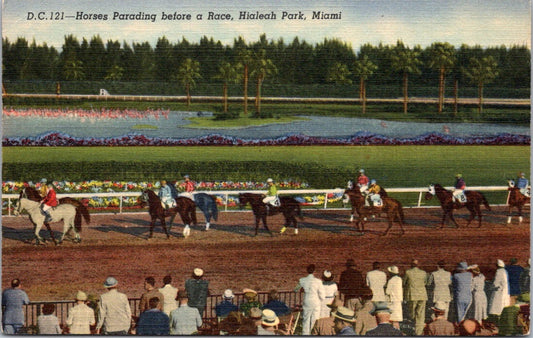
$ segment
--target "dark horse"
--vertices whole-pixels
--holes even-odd
[[[269,205],[267,210],[267,206],[263,201],[265,195],[256,193],[242,193],[238,196],[241,209],[249,203],[252,209],[255,219],[256,226],[255,227],[255,235],[257,237],[260,220],[262,220],[264,228],[273,236],[267,225],[267,216],[271,216],[280,213],[282,213],[285,219],[285,223],[284,226],[280,232],[283,233],[287,226],[294,225],[296,235],[298,231],[297,221],[295,216],[297,216],[301,219],[303,219],[300,203],[294,198],[286,196],[279,196],[280,203],[279,207]]]
[[[78,200],[74,199],[70,197],[65,197],[58,200],[58,204],[70,204],[75,207],[76,211],[74,222],[75,227],[78,232],[81,232],[82,219],[86,219],[85,220],[88,225],[90,222],[90,216],[89,212],[87,208],[83,203]],[[30,186],[27,186],[22,189],[21,197],[23,193],[30,201],[40,202],[43,198],[40,194],[38,190]],[[56,243],[53,233],[49,224],[45,222],[44,225],[46,226],[50,233],[52,240]]]
[[[358,215],[356,226],[357,231],[364,233],[364,223],[369,216],[378,215],[385,211],[388,222],[388,227],[383,235],[387,235],[392,227],[395,220],[399,223],[401,230],[401,236],[405,232],[403,227],[405,216],[404,218],[403,206],[398,200],[388,197],[389,196],[382,197],[383,204],[381,207],[365,206],[365,198],[358,187],[353,186],[351,189],[345,189],[345,195],[348,196],[352,207],[350,220],[352,222],[356,211]]]
[[[512,207],[516,207],[518,211],[519,221],[519,225],[523,221],[522,212],[523,208],[525,204],[530,203],[530,197],[527,196],[521,193],[519,188],[515,187],[515,183],[512,179],[508,181],[509,186],[508,191],[509,189],[508,206],[508,214],[507,223],[510,224],[512,216]]]
[[[215,197],[206,193],[199,192],[195,192],[193,195],[194,201],[196,205],[202,212],[205,218],[206,222],[206,230],[208,230],[210,226],[211,219],[217,221],[218,215],[218,208],[216,202]],[[176,188],[174,184],[167,185],[170,187],[172,197],[175,199],[179,197],[179,193]]]
[[[183,231],[184,237],[188,236],[190,231],[189,224],[197,225],[196,212],[196,205],[192,200],[186,197],[179,197],[175,199],[177,206],[166,210],[163,206],[159,197],[151,190],[148,189],[143,191],[140,199],[141,205],[148,204],[149,212],[151,218],[149,239],[153,237],[154,226],[157,219],[159,219],[167,237],[167,240],[170,236],[169,233],[174,219],[179,212],[185,227]],[[167,231],[165,219],[166,217],[170,217],[169,226]]]
[[[439,184],[429,185],[429,190],[425,195],[425,199],[428,200],[435,196],[438,198],[444,213],[439,229],[443,227],[447,218],[450,218],[456,227],[460,228],[453,215],[453,210],[465,207],[469,210],[470,214],[466,227],[468,227],[477,214],[479,221],[479,227],[481,227],[482,222],[481,203],[485,206],[487,210],[491,210],[490,206],[484,195],[476,191],[464,191],[467,199],[467,203],[459,203],[454,201],[452,192],[447,190]]]

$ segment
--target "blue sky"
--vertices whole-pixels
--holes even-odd
[[[313,44],[326,38],[337,38],[349,42],[356,51],[363,44],[395,44],[399,39],[409,46],[420,45],[424,47],[436,41],[448,42],[458,47],[462,44],[488,46],[531,45],[531,2],[524,0],[360,0],[334,1],[257,1],[225,0],[208,1],[136,0],[121,1],[111,0],[72,1],[56,0],[41,1],[35,0],[3,0],[2,21],[2,35],[12,41],[20,37],[61,48],[65,35],[72,34],[80,39],[84,37],[89,39],[98,33],[105,41],[109,39],[130,43],[147,41],[154,45],[158,37],[166,36],[172,43],[185,38],[196,43],[204,35],[230,45],[235,37],[242,36],[248,41],[256,41],[263,32],[270,39],[282,38],[288,43],[296,36]],[[62,20],[27,20],[28,12],[35,13],[44,12],[44,17],[49,18],[52,12],[64,12],[64,16],[74,16],[79,12],[108,14],[108,21],[88,21],[66,18]],[[112,20],[113,12],[136,14],[140,12],[157,15],[156,22]],[[274,11],[277,16],[276,20],[238,20],[239,11],[267,13]],[[192,21],[161,21],[162,12],[168,14],[176,12],[192,14]],[[341,13],[341,20],[311,20],[313,10],[331,13]],[[230,13],[234,19],[230,21],[206,20],[209,11],[217,13]],[[290,13],[303,12],[307,20],[281,20],[282,11]],[[196,14],[203,14],[203,20],[196,20]]]

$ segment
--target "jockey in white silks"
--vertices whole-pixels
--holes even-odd
[[[160,198],[162,204],[165,209],[168,209],[176,207],[176,202],[172,196],[170,186],[168,186],[166,181],[162,179],[160,189],[158,193],[158,197]]]
[[[277,189],[272,178],[268,178],[267,180],[268,188],[266,195],[267,196],[263,199],[263,203],[267,204],[267,206],[270,205],[278,207],[280,203],[277,193]]]
[[[525,178],[525,174],[526,173],[520,172],[516,182],[516,186],[522,194],[530,198],[529,183],[528,179]]]
[[[195,184],[192,180],[191,182],[189,175],[185,175],[184,178],[185,188],[185,192],[180,193],[179,196],[180,197],[185,197],[189,198],[194,201],[194,197],[193,195],[195,191]]]
[[[453,192],[452,193],[454,200],[459,203],[465,203],[466,201],[466,194],[465,196],[464,191],[466,188],[466,184],[461,174],[456,174],[456,181]]]

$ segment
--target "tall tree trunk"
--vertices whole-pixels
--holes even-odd
[[[479,99],[478,115],[480,116],[482,112],[483,100],[483,83],[479,83],[478,91]]]
[[[190,85],[188,82],[186,86],[187,103],[187,107],[189,107],[191,102],[190,91]]]
[[[403,77],[403,90],[404,100],[403,104],[404,110],[404,114],[407,114],[408,102],[408,73],[406,72],[404,72]]]
[[[454,116],[457,116],[458,110],[458,79],[455,79],[454,84]]]
[[[442,113],[443,109],[444,99],[444,81],[445,69],[443,68],[440,69],[439,84],[439,103],[438,112],[441,113]]]
[[[244,115],[247,115],[248,110],[248,66],[246,63],[244,66]]]
[[[223,87],[224,105],[224,112],[226,113],[228,110],[228,101],[227,88],[227,84],[225,81]]]
[[[256,93],[256,110],[258,118],[260,116],[260,112],[261,88],[261,81],[262,83],[261,77],[258,77],[257,82]]]
[[[363,103],[363,114],[367,113],[366,112],[366,84],[364,80],[362,80],[362,87]]]

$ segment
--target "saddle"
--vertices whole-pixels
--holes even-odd
[[[467,201],[467,198],[465,192],[463,191],[455,191],[453,194],[453,198],[455,202],[464,203],[468,202]]]
[[[521,194],[525,196],[526,197],[530,198],[531,193],[530,188],[531,187],[527,187],[519,190]]]

